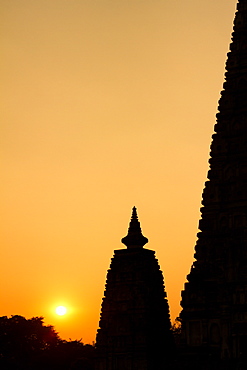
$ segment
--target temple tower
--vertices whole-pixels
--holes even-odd
[[[183,341],[188,353],[197,353],[206,357],[226,359],[237,359],[238,363],[246,363],[247,351],[247,0],[238,0],[231,45],[226,65],[225,81],[219,102],[216,125],[211,146],[210,170],[203,194],[198,240],[195,249],[195,261],[192,266],[185,289],[182,293],[182,310],[181,315],[183,326]]]
[[[154,251],[142,248],[149,241],[142,234],[135,207],[134,206],[127,236],[121,239],[128,249],[115,250],[107,276],[100,321],[96,341],[97,354],[96,365],[96,370],[161,370],[165,369],[170,357],[173,346],[170,328],[170,320],[168,304],[164,287],[163,277]]]

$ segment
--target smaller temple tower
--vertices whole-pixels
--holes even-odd
[[[96,363],[96,370],[164,370],[169,361],[173,347],[169,310],[164,287],[163,277],[154,251],[142,248],[149,241],[142,233],[135,206],[134,206],[127,236],[122,239],[122,243],[126,245],[128,249],[115,250],[108,273],[102,306],[101,316],[96,341],[97,354]]]

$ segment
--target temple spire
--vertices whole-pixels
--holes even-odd
[[[168,302],[166,296],[163,276],[154,251],[142,247],[149,240],[142,235],[135,206],[132,211],[132,215],[127,236],[122,239],[127,248],[118,249],[114,251],[114,255],[108,270],[96,342],[95,370],[157,370],[170,369],[170,361],[173,357],[173,343]]]
[[[137,211],[135,205],[132,210],[132,215],[131,220],[130,222],[127,236],[121,239],[121,242],[127,246],[127,248],[142,248],[148,241],[148,239],[142,235],[142,231],[140,226],[140,222],[138,220]]]
[[[197,362],[190,364],[188,368],[205,369],[219,368],[224,369],[247,368],[247,357],[242,358],[242,354],[247,352],[247,316],[242,316],[243,308],[247,298],[247,238],[247,152],[246,148],[247,136],[247,0],[238,0],[237,10],[234,22],[234,29],[226,66],[225,80],[219,103],[216,123],[211,148],[210,168],[202,197],[201,219],[199,225],[198,239],[195,248],[195,258],[184,289],[181,302],[182,310],[180,317],[182,321],[182,342],[192,362],[201,356],[202,360],[201,365]],[[207,359],[212,358],[215,363],[206,365],[203,357]],[[223,362],[219,364],[220,357]]]

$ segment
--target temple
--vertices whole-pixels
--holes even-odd
[[[142,247],[149,241],[142,233],[135,206],[134,206],[127,236],[122,239],[122,243],[126,245],[127,249],[115,250],[107,276],[99,326],[96,341],[96,370],[164,370],[169,362],[173,349],[170,320],[169,309],[165,291],[163,277],[154,251]]]
[[[212,369],[216,368],[229,369],[247,369],[247,357],[247,0],[239,0],[235,18],[231,44],[226,65],[225,81],[219,102],[217,117],[211,148],[210,168],[208,174],[208,179],[204,188],[199,228],[198,239],[195,249],[195,261],[187,278],[188,280],[182,293],[182,343],[185,353],[196,361],[204,362],[204,365],[194,365],[198,369]]]

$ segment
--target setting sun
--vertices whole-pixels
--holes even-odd
[[[58,306],[55,311],[56,311],[56,314],[61,316],[66,314],[67,312],[67,308],[63,306]]]

